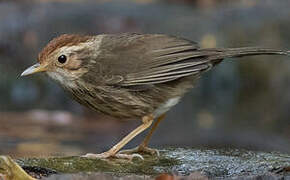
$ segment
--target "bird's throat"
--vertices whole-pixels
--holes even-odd
[[[59,84],[64,87],[72,88],[74,88],[72,89],[77,88],[75,81],[69,79],[64,76],[63,76],[56,72],[47,72],[47,74],[50,78],[54,80]]]

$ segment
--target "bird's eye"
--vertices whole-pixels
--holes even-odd
[[[63,64],[67,61],[67,57],[64,55],[62,55],[58,57],[58,62],[62,64]]]

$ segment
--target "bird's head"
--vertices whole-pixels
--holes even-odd
[[[94,36],[69,35],[68,35],[66,34],[58,37],[49,42],[43,50],[39,54],[38,59],[38,63],[26,69],[20,76],[25,76],[36,73],[41,72],[46,72],[48,76],[60,83],[65,85],[66,82],[72,81],[78,78],[88,71],[86,67],[89,58],[92,58],[94,51],[94,43],[96,43],[96,40]]]

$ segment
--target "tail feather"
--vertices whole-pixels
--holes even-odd
[[[217,52],[218,53],[211,57],[217,59],[221,59],[233,57],[240,57],[258,55],[285,55],[290,56],[290,51],[278,50],[268,48],[252,47],[245,47],[243,48],[227,48],[223,49],[221,48],[211,49],[207,49],[208,52],[208,50]]]

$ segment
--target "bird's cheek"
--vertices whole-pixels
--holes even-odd
[[[76,70],[82,67],[81,66],[82,62],[79,60],[75,59],[71,59],[65,66],[66,69],[71,70]]]

